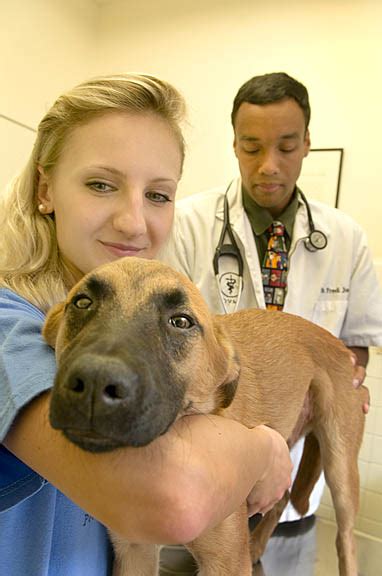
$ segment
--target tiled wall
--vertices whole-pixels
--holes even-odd
[[[360,508],[356,523],[356,530],[382,541],[382,348],[371,348],[369,364],[367,370],[367,377],[365,383],[369,389],[371,397],[371,405],[369,413],[366,418],[366,425],[364,438],[359,458],[359,463],[361,490]],[[335,518],[329,491],[326,487],[318,514],[321,517],[334,522]]]

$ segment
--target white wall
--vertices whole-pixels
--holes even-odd
[[[36,125],[53,100],[63,91],[93,72],[96,45],[96,23],[97,13],[92,0],[0,0],[0,12],[2,32],[0,36],[0,76],[1,80],[0,101],[0,112],[27,124]]]
[[[0,46],[0,114],[15,119],[24,124],[35,127],[45,112],[60,93],[93,73],[95,63],[97,10],[93,0],[0,0],[0,19],[1,23]],[[27,158],[34,139],[33,133],[0,117],[0,190],[23,165]]]
[[[367,230],[374,257],[382,258],[379,221],[382,215],[381,182],[379,175],[382,116],[380,111],[382,44],[381,39],[382,3],[377,0],[302,0],[167,0],[139,2],[123,0],[100,3],[102,49],[99,53],[98,71],[132,70],[152,72],[172,81],[185,95],[189,105],[190,128],[188,132],[189,152],[180,193],[187,194],[224,183],[236,174],[236,162],[231,149],[232,133],[229,117],[233,98],[241,84],[254,75],[272,71],[286,71],[301,80],[309,89],[313,111],[311,129],[313,147],[341,147],[345,148],[340,207],[354,217]]]

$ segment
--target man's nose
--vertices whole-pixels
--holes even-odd
[[[279,166],[277,156],[274,152],[270,151],[263,154],[260,164],[258,169],[259,173],[267,176],[271,176],[279,173]]]

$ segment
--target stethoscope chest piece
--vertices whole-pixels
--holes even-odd
[[[304,194],[300,191],[300,195],[306,207],[309,225],[310,231],[309,235],[305,238],[304,243],[306,249],[311,252],[314,252],[322,250],[326,247],[328,242],[327,237],[323,232],[315,228],[309,204]]]
[[[305,246],[308,251],[313,252],[318,251],[324,249],[327,245],[327,238],[325,234],[319,230],[313,230],[305,240]]]

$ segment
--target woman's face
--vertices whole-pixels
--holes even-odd
[[[179,143],[168,124],[159,116],[153,113],[135,114],[108,112],[73,130],[66,142],[59,160],[51,176],[41,175],[38,194],[38,202],[44,204],[46,212],[54,212],[58,245],[64,259],[85,274],[97,266],[124,256],[136,256],[146,258],[154,258],[169,234],[173,218],[175,194],[181,171],[181,152]]]

